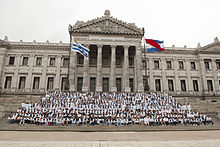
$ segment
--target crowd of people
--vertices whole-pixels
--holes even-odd
[[[9,123],[17,123],[22,124],[26,123],[40,125],[112,125],[118,126],[125,125],[137,124],[142,125],[157,126],[176,125],[203,125],[214,124],[211,118],[205,115],[203,115],[197,112],[192,112],[190,104],[182,105],[176,101],[173,97],[166,94],[160,94],[152,93],[148,94],[144,93],[108,93],[104,92],[100,93],[81,93],[77,92],[73,93],[65,92],[53,92],[45,94],[47,95],[41,99],[39,103],[22,103],[15,113],[11,114],[8,118]]]

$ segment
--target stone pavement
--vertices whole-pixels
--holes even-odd
[[[173,131],[151,132],[44,132],[22,131],[0,131],[0,143],[1,147],[7,146],[26,147],[45,146],[43,147],[52,146],[63,146],[70,147],[68,146],[85,147],[103,147],[126,146],[130,147],[145,146],[159,147],[160,146],[170,147],[174,146],[183,147],[195,146],[204,147],[202,146],[219,147],[220,145],[220,130],[214,131]]]

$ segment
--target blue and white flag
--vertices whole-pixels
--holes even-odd
[[[88,55],[90,51],[90,50],[82,45],[73,38],[72,41],[72,50],[78,52],[82,55],[87,59],[88,59]]]
[[[145,40],[147,44],[147,53],[151,53],[155,51],[158,52],[165,51],[164,46],[164,41],[149,39],[145,39]]]

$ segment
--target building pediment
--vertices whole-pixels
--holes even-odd
[[[108,34],[123,35],[142,36],[143,34],[143,30],[137,27],[135,24],[131,23],[126,23],[110,16],[110,13],[107,9],[104,16],[87,22],[77,21],[75,25],[71,26],[70,24],[69,32],[75,34],[75,33],[84,34]]]
[[[215,38],[214,42],[205,46],[198,48],[197,51],[202,52],[219,52],[220,54],[220,40],[219,42],[218,38]]]

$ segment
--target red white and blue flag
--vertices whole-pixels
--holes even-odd
[[[147,44],[147,53],[151,53],[155,51],[158,52],[165,51],[164,46],[164,41],[155,40],[151,39],[145,39],[145,40]]]

